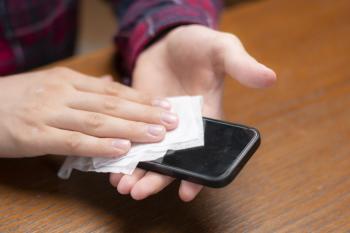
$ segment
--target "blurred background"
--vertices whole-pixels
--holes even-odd
[[[112,45],[113,36],[116,32],[117,26],[113,13],[109,5],[106,1],[100,0],[89,0],[87,1],[81,1],[80,16],[80,33],[78,38],[77,49],[77,54],[84,54],[109,45]]]

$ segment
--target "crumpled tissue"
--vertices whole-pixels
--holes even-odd
[[[166,133],[165,137],[161,142],[153,143],[134,143],[128,153],[121,157],[117,158],[87,157],[67,157],[65,161],[58,172],[58,176],[63,179],[68,179],[73,169],[76,169],[82,171],[90,171],[108,173],[117,173],[132,174],[139,162],[144,161],[149,161],[157,159],[164,156],[168,150],[178,150],[202,146],[204,145],[204,133],[202,117],[202,96],[181,96],[179,97],[170,97],[168,99],[172,106],[172,111],[178,114],[179,118],[179,124],[177,128]]]

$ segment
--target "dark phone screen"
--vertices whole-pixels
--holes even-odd
[[[234,163],[237,158],[252,140],[256,135],[254,131],[250,129],[236,125],[227,124],[209,120],[204,120],[205,138],[205,145],[201,147],[175,151],[168,151],[164,157],[151,162],[160,163],[164,165],[179,168],[183,170],[187,170],[192,172],[214,177],[221,175]]]

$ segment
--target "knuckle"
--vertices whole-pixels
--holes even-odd
[[[144,131],[145,127],[146,129],[145,124],[137,122],[127,122],[125,126],[126,133],[130,139],[137,139],[137,140],[141,138],[145,138],[146,136],[145,129]]]
[[[102,127],[104,123],[104,119],[103,118],[100,114],[96,113],[90,113],[92,114],[88,114],[85,119],[85,124],[88,128],[95,129]]]
[[[142,93],[136,92],[136,97],[139,103],[150,104],[152,103],[151,97],[147,95]]]
[[[103,105],[104,109],[109,111],[113,110],[114,111],[118,109],[119,108],[117,108],[120,103],[120,100],[117,98],[106,97],[103,101]]]
[[[109,84],[104,87],[104,92],[109,95],[111,95],[118,96],[120,92],[120,85],[118,84]]]
[[[78,133],[71,133],[67,138],[65,143],[68,151],[73,154],[77,155],[80,153],[78,153],[83,144],[83,140],[82,136]]]
[[[130,131],[129,132],[133,135],[135,135],[140,134],[140,133],[145,126],[141,123],[134,122],[130,122],[126,124],[126,129]]]
[[[163,110],[151,107],[144,107],[141,112],[145,113],[141,116],[139,116],[143,118],[139,119],[143,122],[150,123],[159,124],[163,122],[167,122],[166,119],[167,121],[166,115],[167,117],[167,112],[163,111]]]

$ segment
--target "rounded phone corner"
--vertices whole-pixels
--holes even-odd
[[[240,151],[232,162],[227,163],[227,169],[221,173],[217,174],[212,174],[200,172],[179,166],[166,162],[166,160],[151,161],[143,162],[139,163],[138,167],[149,170],[180,179],[186,180],[190,182],[197,183],[208,187],[215,188],[222,188],[228,185],[232,182],[255,152],[259,146],[261,142],[261,137],[260,133],[258,129],[252,127],[234,123],[226,122],[222,121],[203,117],[204,122],[212,125],[216,124],[218,125],[232,127],[243,130],[242,132],[246,131],[247,137],[249,134],[249,142],[246,143],[245,146],[240,149]],[[188,150],[192,153],[194,150]]]

